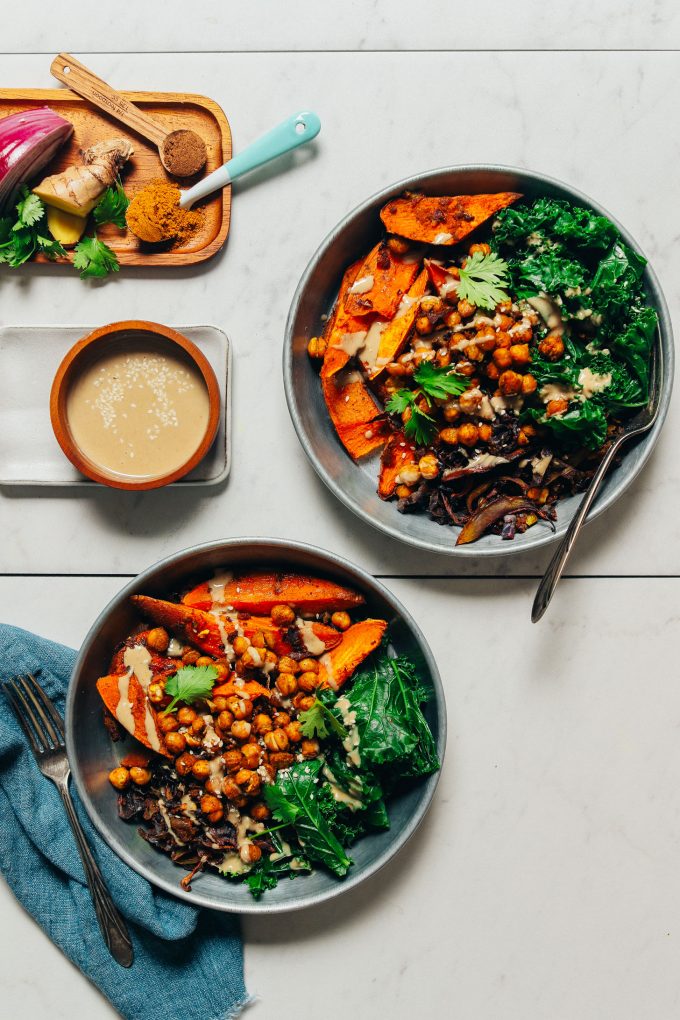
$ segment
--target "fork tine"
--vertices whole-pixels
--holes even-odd
[[[40,715],[43,722],[56,746],[63,747],[65,742],[63,724],[62,720],[48,696],[32,674],[27,674],[20,678],[23,688],[27,691]]]
[[[38,758],[45,752],[45,746],[37,739],[27,721],[24,706],[20,697],[19,693],[15,690],[12,679],[2,684],[2,689],[5,695],[8,699],[14,711],[20,725],[27,737],[35,757]]]

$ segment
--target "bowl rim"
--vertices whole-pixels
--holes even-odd
[[[354,219],[378,203],[383,203],[401,192],[432,183],[432,179],[440,175],[482,172],[510,174],[528,179],[540,186],[548,185],[568,192],[574,199],[606,217],[615,225],[626,243],[647,259],[645,272],[659,320],[658,333],[664,356],[664,376],[658,417],[653,427],[635,444],[640,453],[622,482],[604,495],[599,495],[585,522],[589,524],[610,508],[633,483],[646,464],[657,442],[668,412],[673,384],[675,357],[672,324],[666,300],[656,273],[640,245],[625,227],[603,206],[573,186],[551,175],[511,165],[488,163],[471,163],[443,166],[409,176],[379,190],[351,210],[328,232],[310,259],[296,287],[287,316],[282,353],[284,388],[289,414],[299,442],[318,476],[339,501],[363,521],[382,533],[405,544],[437,555],[465,558],[487,558],[534,552],[561,540],[569,524],[569,519],[558,522],[554,532],[544,528],[521,545],[507,542],[481,547],[474,543],[462,546],[448,545],[411,535],[400,527],[377,519],[345,490],[325,468],[303,424],[293,380],[293,356],[294,325],[304,293],[319,261],[334,244],[338,233]],[[432,521],[432,527],[445,530]]]
[[[75,786],[89,818],[101,837],[116,856],[153,885],[193,906],[201,906],[227,913],[256,914],[283,913],[315,906],[344,893],[376,874],[401,850],[419,827],[431,805],[443,769],[447,738],[446,698],[439,670],[429,645],[417,622],[396,596],[376,578],[361,567],[330,551],[304,542],[276,538],[245,536],[212,541],[185,548],[156,562],[131,579],[102,609],[88,631],[78,653],[67,690],[65,712],[66,747]],[[438,724],[437,750],[440,762],[439,770],[422,780],[423,796],[398,838],[361,871],[349,874],[326,890],[306,897],[302,886],[301,902],[268,903],[266,899],[234,905],[219,903],[199,891],[186,892],[178,885],[156,875],[153,869],[141,863],[117,840],[116,835],[99,816],[81,773],[75,741],[76,681],[90,647],[110,612],[166,568],[185,558],[214,551],[230,551],[244,546],[265,549],[273,555],[294,556],[298,553],[311,554],[323,559],[331,573],[335,567],[348,572],[362,590],[367,589],[381,596],[412,632],[431,677]],[[106,734],[102,726],[102,740]]]
[[[212,366],[196,344],[177,330],[154,321],[134,319],[112,322],[97,328],[78,340],[64,356],[55,374],[50,393],[50,416],[53,432],[63,452],[79,472],[94,481],[116,489],[142,491],[158,488],[180,479],[198,465],[210,448],[218,431],[221,405],[219,386]],[[205,432],[198,447],[182,465],[165,474],[133,481],[105,471],[87,456],[76,443],[70,431],[66,406],[67,395],[80,359],[94,345],[103,341],[115,342],[115,335],[126,332],[148,333],[153,338],[168,341],[181,348],[199,370],[208,392],[209,414]]]

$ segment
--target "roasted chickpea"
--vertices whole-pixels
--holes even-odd
[[[298,686],[295,677],[290,673],[281,673],[276,681],[276,686],[280,693],[285,697],[292,696],[297,690]]]
[[[298,712],[306,711],[310,709],[316,700],[313,695],[308,695],[303,692],[299,692],[293,699],[293,704]]]
[[[327,344],[325,339],[321,337],[311,337],[308,343],[307,348],[308,355],[312,358],[317,359],[322,359],[325,355],[327,347]]]
[[[259,766],[262,756],[262,751],[258,744],[252,743],[246,743],[242,745],[242,751],[245,767],[254,770]]]
[[[289,745],[289,740],[285,730],[278,728],[263,735],[263,741],[268,750],[275,752],[278,751],[285,751]]]
[[[533,375],[527,373],[522,376],[522,394],[530,394],[536,391],[537,387],[537,381]]]
[[[278,626],[290,626],[295,622],[296,616],[295,612],[291,606],[287,604],[280,604],[274,606],[271,611],[271,620]]]
[[[254,633],[251,639],[251,646],[258,649],[262,649],[266,648],[265,637],[263,631],[259,630]]]
[[[270,670],[278,666],[279,657],[275,653],[274,651],[268,649],[265,653],[264,658],[264,663],[269,665]]]
[[[177,715],[178,720],[181,725],[190,726],[196,718],[197,714],[195,710],[187,706],[184,706],[179,708]]]
[[[468,360],[472,362],[479,362],[483,360],[484,356],[483,350],[478,343],[470,343],[465,349],[465,355]]]
[[[205,666],[206,667],[214,667],[214,660],[210,657],[205,655],[201,655],[196,661],[195,665],[199,667]]]
[[[514,322],[513,318],[511,316],[499,312],[497,320],[495,320],[497,324],[498,330],[502,331],[506,331],[511,328]]]
[[[227,700],[225,696],[219,695],[212,700],[213,709],[219,713],[227,709]]]
[[[187,746],[188,747],[195,750],[195,749],[202,748],[202,737],[190,731],[184,734]]]
[[[331,624],[339,630],[344,631],[348,629],[351,624],[351,619],[348,613],[343,611],[335,611],[331,617]]]
[[[300,690],[310,693],[315,690],[319,683],[320,679],[317,673],[312,671],[307,671],[299,675],[297,679]]]
[[[484,255],[487,255],[491,253],[491,247],[486,243],[474,243],[470,245],[468,252],[470,256],[478,252]]]
[[[532,359],[528,344],[524,343],[520,344],[514,344],[509,348],[509,352],[514,363],[519,366],[526,365],[530,363]]]
[[[188,649],[182,656],[182,660],[183,664],[188,665],[194,665],[200,656],[200,653],[196,650],[192,649]]]
[[[252,729],[255,734],[262,735],[272,730],[273,724],[271,717],[264,713],[257,713],[252,720]]]
[[[302,739],[302,734],[301,725],[299,721],[296,720],[289,723],[284,727],[284,731],[291,743],[299,743]]]
[[[148,768],[136,766],[132,766],[129,771],[130,778],[135,785],[141,786],[146,785],[151,781],[151,772]]]
[[[204,788],[206,792],[219,796],[221,793],[221,780],[216,777],[211,777],[206,780]]]
[[[234,717],[232,713],[225,709],[218,714],[217,721],[218,728],[224,731],[228,731],[234,721]]]
[[[410,247],[409,241],[396,235],[391,235],[387,240],[387,246],[392,254],[401,256],[405,254],[409,251]]]
[[[451,362],[451,355],[449,350],[445,347],[438,350],[437,351],[435,360],[438,366],[442,368],[448,367]]]
[[[513,343],[517,343],[521,344],[528,343],[533,338],[533,331],[529,323],[524,321],[512,328],[512,337]]]
[[[205,719],[198,714],[191,724],[191,731],[195,734],[200,734],[204,732],[206,728],[206,723]]]
[[[157,724],[162,733],[167,733],[172,732],[178,729],[180,725],[179,721],[173,713],[164,714],[157,717]]]
[[[232,646],[233,650],[236,656],[242,656],[250,646],[250,641],[245,637],[240,635],[233,639]]]
[[[164,738],[165,746],[172,755],[180,755],[187,747],[185,736],[183,734],[175,732],[171,732],[166,734]]]
[[[500,371],[497,365],[493,361],[485,366],[485,370],[487,377],[493,381],[498,380],[500,373]]]
[[[214,812],[223,810],[220,800],[213,795],[207,794],[201,797],[200,806],[202,813],[208,815]]]
[[[245,720],[236,720],[231,726],[230,731],[235,739],[245,741],[250,736],[251,730],[251,724]]]
[[[418,334],[423,335],[429,335],[433,330],[433,325],[430,319],[427,315],[423,315],[416,318],[415,328]]]
[[[244,670],[261,667],[264,661],[264,649],[260,649],[252,645],[240,658],[236,664],[236,670],[238,674]]]
[[[537,435],[537,431],[536,426],[530,423],[525,423],[522,429],[528,438],[533,438]]]
[[[471,423],[465,423],[458,428],[458,442],[463,445],[469,447],[474,447],[479,439],[479,431],[478,427]]]
[[[477,370],[476,366],[468,360],[459,360],[455,367],[456,374],[470,378],[474,376]]]
[[[165,690],[163,684],[158,682],[154,682],[149,685],[147,692],[148,697],[152,704],[159,704],[165,699]]]
[[[474,414],[481,405],[483,398],[482,394],[478,387],[473,387],[462,393],[459,399],[459,406],[461,411],[466,414]]]
[[[192,766],[191,772],[194,778],[200,782],[203,782],[210,777],[210,765],[205,759],[197,759]]]
[[[522,376],[514,371],[506,370],[499,376],[498,385],[503,395],[516,395],[522,392]]]
[[[253,804],[250,810],[250,816],[256,821],[264,822],[270,818],[271,814],[270,810],[264,802],[258,802]]]
[[[408,486],[404,485],[398,485],[395,490],[395,494],[399,499],[403,499],[409,497],[412,491]]]
[[[443,429],[439,433],[439,440],[448,445],[458,445],[458,428],[448,427]]]
[[[403,364],[394,361],[388,363],[386,366],[386,372],[393,377],[404,377],[413,373],[413,368],[408,364]]]
[[[413,464],[406,464],[400,471],[398,476],[400,483],[409,486],[415,486],[420,481],[421,475],[420,471],[417,465]]]
[[[230,776],[223,779],[221,788],[224,796],[229,800],[234,802],[243,795],[240,788]]]
[[[495,365],[500,369],[504,370],[510,367],[512,363],[512,358],[509,348],[497,348],[493,353],[492,357]]]
[[[169,644],[169,634],[162,626],[149,630],[146,640],[147,649],[163,654],[167,651]]]
[[[498,313],[508,315],[512,310],[512,300],[507,300],[502,302],[497,305],[496,310]]]
[[[546,416],[549,417],[566,412],[568,408],[568,401],[565,399],[556,399],[548,402],[546,409]]]
[[[275,752],[270,754],[270,764],[273,768],[275,770],[289,767],[295,761],[295,757],[292,753],[284,752]]]
[[[113,787],[118,790],[124,790],[129,785],[130,779],[130,774],[127,768],[121,766],[113,769],[109,774],[108,778]]]
[[[433,454],[426,454],[418,461],[418,468],[422,477],[427,480],[434,480],[439,474],[439,465],[436,456]]]
[[[188,752],[184,752],[179,757],[175,759],[175,769],[180,776],[188,775],[191,771],[194,763],[196,760],[195,756]]]
[[[447,328],[452,329],[461,324],[462,319],[460,313],[456,310],[452,310],[447,313],[444,319],[444,324]]]
[[[457,302],[457,310],[463,319],[472,317],[476,313],[477,309],[475,305],[466,300],[465,298]]]
[[[492,429],[490,425],[486,424],[482,424],[478,426],[479,432],[479,441],[487,443],[491,440],[492,436]]]
[[[222,754],[221,758],[225,767],[229,772],[236,771],[241,768],[244,760],[240,749],[230,749]]]
[[[293,674],[299,673],[300,669],[298,662],[288,656],[281,656],[278,665],[280,673],[287,672]]]
[[[310,671],[318,672],[319,668],[318,660],[308,657],[301,660],[299,664],[302,673]]]
[[[250,864],[255,863],[260,860],[262,853],[260,847],[249,841],[242,843],[239,849],[239,856],[244,863]]]
[[[306,739],[301,742],[300,751],[305,758],[313,758],[319,753],[320,747],[318,740],[314,739]]]
[[[245,698],[240,698],[237,696],[230,696],[227,700],[228,709],[232,714],[235,720],[241,720],[251,718],[253,711],[252,700]]]
[[[500,330],[496,332],[495,339],[495,344],[497,348],[508,349],[512,346],[513,341],[510,335],[506,331]]]
[[[550,334],[539,342],[538,348],[540,353],[547,359],[551,361],[558,360],[564,356],[565,346],[562,337],[556,334]]]
[[[284,727],[290,723],[291,717],[289,713],[284,711],[280,711],[275,713],[273,719],[275,726],[280,728]]]

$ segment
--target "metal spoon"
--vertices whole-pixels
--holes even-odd
[[[53,61],[50,69],[53,76],[100,109],[156,145],[164,168],[175,177],[191,177],[204,168],[207,158],[207,151],[203,139],[194,131],[183,129],[167,132],[161,125],[116,91],[68,53],[60,53]],[[174,157],[175,146],[183,140],[189,144],[196,157],[191,164],[180,168]]]
[[[647,432],[652,428],[658,416],[663,375],[663,355],[659,339],[657,334],[657,342],[652,349],[650,371],[650,386],[648,404],[626,423],[621,434],[614,440],[600,463],[582,500],[540,583],[533,603],[531,618],[533,623],[538,622],[546,611],[564,569],[565,565],[591,507],[594,502],[608,470],[622,445],[630,439]]]

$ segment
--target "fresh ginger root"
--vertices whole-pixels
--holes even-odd
[[[82,152],[83,164],[71,167],[59,174],[48,176],[32,190],[48,207],[53,207],[83,220],[83,229],[85,220],[106,188],[114,184],[120,170],[134,152],[131,145],[125,138],[117,137],[96,144]],[[74,225],[70,224],[70,233],[74,233]],[[62,240],[55,233],[56,240]]]

